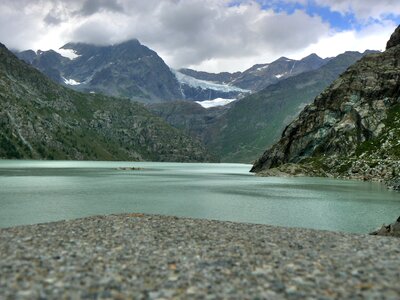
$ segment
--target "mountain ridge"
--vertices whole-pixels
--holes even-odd
[[[213,81],[220,83],[228,84],[239,88],[256,92],[266,88],[268,85],[276,83],[280,80],[288,78],[299,74],[305,72],[317,69],[330,60],[330,58],[323,59],[314,53],[313,53],[299,60],[290,59],[286,57],[281,57],[276,60],[269,63],[257,64],[254,65],[242,72],[228,73],[230,72],[212,73],[201,71],[196,71],[192,69],[183,69],[177,70],[185,74],[191,76],[197,79]]]

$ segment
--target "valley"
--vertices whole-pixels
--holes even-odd
[[[0,5],[0,299],[150,299],[289,299],[400,299],[399,271],[400,199],[400,1],[328,0],[172,0],[168,1],[90,0],[77,1],[55,0],[1,0]]]

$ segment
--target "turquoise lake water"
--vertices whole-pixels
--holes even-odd
[[[400,193],[388,190],[381,184],[318,178],[261,178],[249,173],[250,165],[238,164],[198,164],[135,162],[30,161],[29,161],[1,160],[0,165],[0,227],[47,222],[103,214],[135,212],[268,224],[274,225],[366,233],[385,223],[393,222],[400,214]],[[117,170],[118,167],[133,167],[145,168],[143,170],[127,171]]]

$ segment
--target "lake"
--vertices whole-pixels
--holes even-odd
[[[266,224],[283,226],[311,228],[350,232],[366,233],[385,223],[392,223],[400,214],[400,193],[388,190],[382,184],[319,178],[267,178],[257,177],[248,172],[251,166],[242,164],[218,164],[130,162],[33,161],[0,160],[0,227],[47,222],[103,214],[135,212]],[[140,170],[118,170],[117,167],[134,167],[144,168]]]

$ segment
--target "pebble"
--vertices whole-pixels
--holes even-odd
[[[170,217],[166,216],[134,214],[98,216],[82,219],[0,229],[0,299],[79,299],[83,298],[118,299],[298,299],[400,299],[400,262],[399,258],[400,239],[395,238],[263,225]]]

